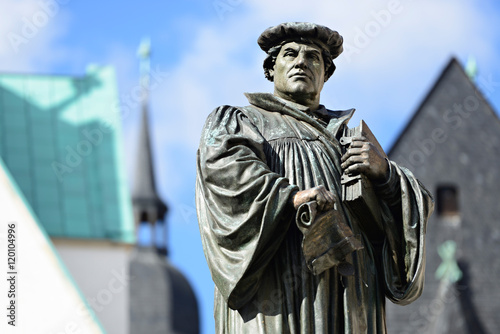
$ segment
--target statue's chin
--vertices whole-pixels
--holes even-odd
[[[316,94],[307,89],[298,89],[288,92],[289,100],[301,104],[306,104],[312,100],[314,100],[314,98]]]
[[[310,104],[310,102],[315,100],[317,93],[313,87],[309,83],[301,81],[293,81],[295,82],[290,82],[284,87],[280,87],[283,89],[275,89],[275,95],[285,99],[302,105],[306,105]]]

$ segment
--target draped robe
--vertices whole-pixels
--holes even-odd
[[[323,185],[341,199],[341,175],[339,134],[355,110],[332,111],[320,106],[323,120],[315,119],[306,107],[285,100],[270,94],[246,94],[251,106],[244,107],[221,106],[210,114],[203,129],[197,159],[196,203],[201,236],[206,258],[215,284],[214,313],[217,333],[386,333],[385,316],[385,296],[395,303],[406,304],[418,298],[423,288],[425,263],[425,232],[427,220],[433,209],[432,198],[410,171],[391,162],[389,181],[378,189],[379,201],[383,217],[383,236],[369,235],[363,231],[356,217],[345,204],[339,203],[353,232],[361,237],[364,248],[351,254],[347,260],[354,265],[354,276],[341,276],[335,266],[316,276],[307,268],[301,248],[302,235],[295,223],[295,212],[290,197],[297,191]]]

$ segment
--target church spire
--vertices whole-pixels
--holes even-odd
[[[135,165],[135,174],[134,183],[132,191],[132,199],[136,226],[147,222],[154,226],[157,221],[164,221],[165,215],[167,211],[167,207],[157,193],[154,174],[153,161],[150,139],[150,132],[148,122],[149,84],[150,68],[150,54],[151,52],[149,39],[144,39],[141,43],[138,51],[138,55],[140,59],[140,68],[141,76],[140,80],[141,90],[141,125],[138,140],[137,151]],[[165,245],[161,245],[159,250],[162,251]],[[155,237],[153,232],[153,242]]]

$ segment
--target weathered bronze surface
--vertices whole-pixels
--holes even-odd
[[[358,221],[363,225],[363,230],[370,235],[380,235],[383,231],[383,226],[382,215],[377,196],[373,185],[369,178],[363,174],[356,174],[351,176],[344,172],[341,178],[342,190],[342,200],[357,217]],[[343,135],[340,139],[340,143],[344,148],[344,154],[349,148],[354,138],[363,136],[386,158],[385,153],[375,137],[365,122],[362,119],[359,126],[352,128],[345,127]]]
[[[304,236],[302,244],[302,248],[305,260],[308,267],[314,275],[320,274],[326,270],[336,266],[340,265],[339,271],[342,275],[349,276],[353,274],[352,265],[346,261],[346,257],[353,252],[363,248],[361,241],[354,234],[347,224],[344,218],[346,216],[336,206],[331,210],[324,212],[318,212],[316,202],[312,201],[301,205],[297,210],[296,219],[297,226]]]
[[[310,23],[286,23],[267,29],[257,42],[268,55],[264,63],[264,71],[267,78],[274,82],[274,93],[246,94],[250,104],[244,107],[222,106],[213,111],[207,119],[201,137],[197,160],[196,202],[201,236],[207,261],[215,284],[215,315],[217,333],[385,333],[385,297],[399,304],[407,304],[419,297],[423,287],[425,260],[425,226],[433,208],[432,198],[410,171],[388,160],[374,136],[363,130],[349,130],[346,125],[355,110],[329,110],[319,103],[322,86],[335,70],[333,61],[342,51],[342,36],[328,28]],[[361,197],[365,206],[352,205]],[[359,184],[353,188],[346,195],[347,186]]]

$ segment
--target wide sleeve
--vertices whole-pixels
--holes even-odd
[[[390,162],[390,180],[385,186],[385,193],[381,191],[383,200],[381,204],[386,238],[381,253],[381,262],[385,285],[386,296],[395,303],[406,305],[417,299],[421,294],[423,289],[425,273],[425,242],[426,224],[433,211],[434,205],[432,197],[422,184],[418,181],[408,169],[398,166],[395,162]]]
[[[288,180],[273,172],[268,168],[264,151],[266,142],[257,128],[240,109],[227,106],[217,108],[208,118],[203,131],[197,157],[196,205],[201,236],[205,254],[215,285],[231,308],[238,309],[247,303],[257,291],[264,271],[283,241],[294,213],[289,200],[291,196],[299,188],[289,184]]]

